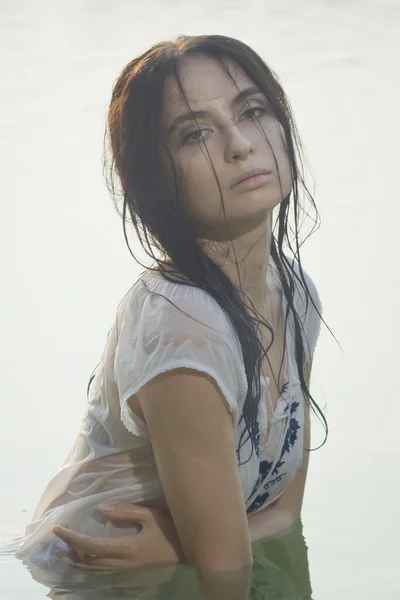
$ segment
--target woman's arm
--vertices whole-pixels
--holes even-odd
[[[141,388],[137,394],[150,436],[161,484],[173,519],[186,561],[200,568],[218,571],[228,571],[252,564],[251,543],[236,457],[236,452],[232,419],[225,400],[216,384],[208,375],[191,369],[176,369],[159,375]]]
[[[232,418],[226,401],[213,379],[204,373],[186,368],[172,370],[157,376],[139,390],[137,395],[149,433],[159,476],[170,512],[175,525],[185,562],[196,565],[199,585],[205,598],[210,599],[230,596],[241,600],[247,597],[250,586],[252,559],[251,542],[236,456],[236,451]]]

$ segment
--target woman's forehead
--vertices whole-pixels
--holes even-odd
[[[180,81],[187,100],[192,110],[206,110],[214,104],[225,102],[229,103],[240,91],[255,83],[233,62],[225,60],[224,62],[230,73],[232,80],[225,69],[215,58],[199,55],[184,56],[179,71]],[[164,93],[164,115],[166,122],[178,113],[188,108],[175,76],[171,76],[166,82]]]

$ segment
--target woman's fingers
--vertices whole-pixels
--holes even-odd
[[[62,551],[55,551],[56,556],[65,563],[72,567],[85,571],[108,571],[123,570],[128,568],[127,564],[117,559],[99,559],[90,563],[80,562],[73,561],[68,555],[68,554]]]
[[[78,551],[81,551],[85,554],[94,555],[94,557],[105,558],[124,558],[131,550],[129,544],[122,538],[113,539],[109,538],[96,538],[75,532],[69,529],[59,526],[55,526],[52,530],[55,535],[74,548]]]
[[[99,507],[103,513],[113,519],[117,520],[138,522],[145,523],[154,518],[152,512],[149,508],[144,506],[126,503],[121,503],[113,505],[100,504]]]

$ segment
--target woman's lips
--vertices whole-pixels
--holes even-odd
[[[260,174],[249,177],[236,184],[233,189],[245,191],[252,190],[256,189],[263,186],[268,183],[272,176],[272,173],[267,173],[263,174]]]

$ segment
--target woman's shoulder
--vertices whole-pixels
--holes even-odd
[[[142,435],[130,416],[126,407],[127,400],[149,381],[158,375],[177,368],[192,369],[206,373],[216,382],[234,415],[234,422],[236,426],[238,412],[237,403],[245,383],[245,376],[237,337],[225,313],[215,300],[205,291],[189,284],[170,281],[158,273],[144,272],[139,277],[125,301],[125,307],[119,319],[114,366],[114,374],[119,392],[124,422],[129,431],[138,435]]]
[[[228,317],[215,299],[204,290],[192,284],[184,278],[179,281],[172,281],[163,276],[160,272],[153,270],[146,270],[141,273],[122,301],[119,306],[119,313],[130,314],[143,321],[143,317],[147,320],[151,320],[154,326],[168,330],[177,328],[189,331],[204,329],[235,337],[233,328]]]
[[[307,269],[295,259],[294,257],[291,261],[291,267],[294,274],[294,300],[297,309],[300,313],[300,316],[306,317],[305,309],[308,304],[307,313],[307,320],[313,311],[315,312],[315,306],[321,314],[322,310],[322,304],[317,286],[307,267]],[[306,287],[303,285],[305,280]]]

